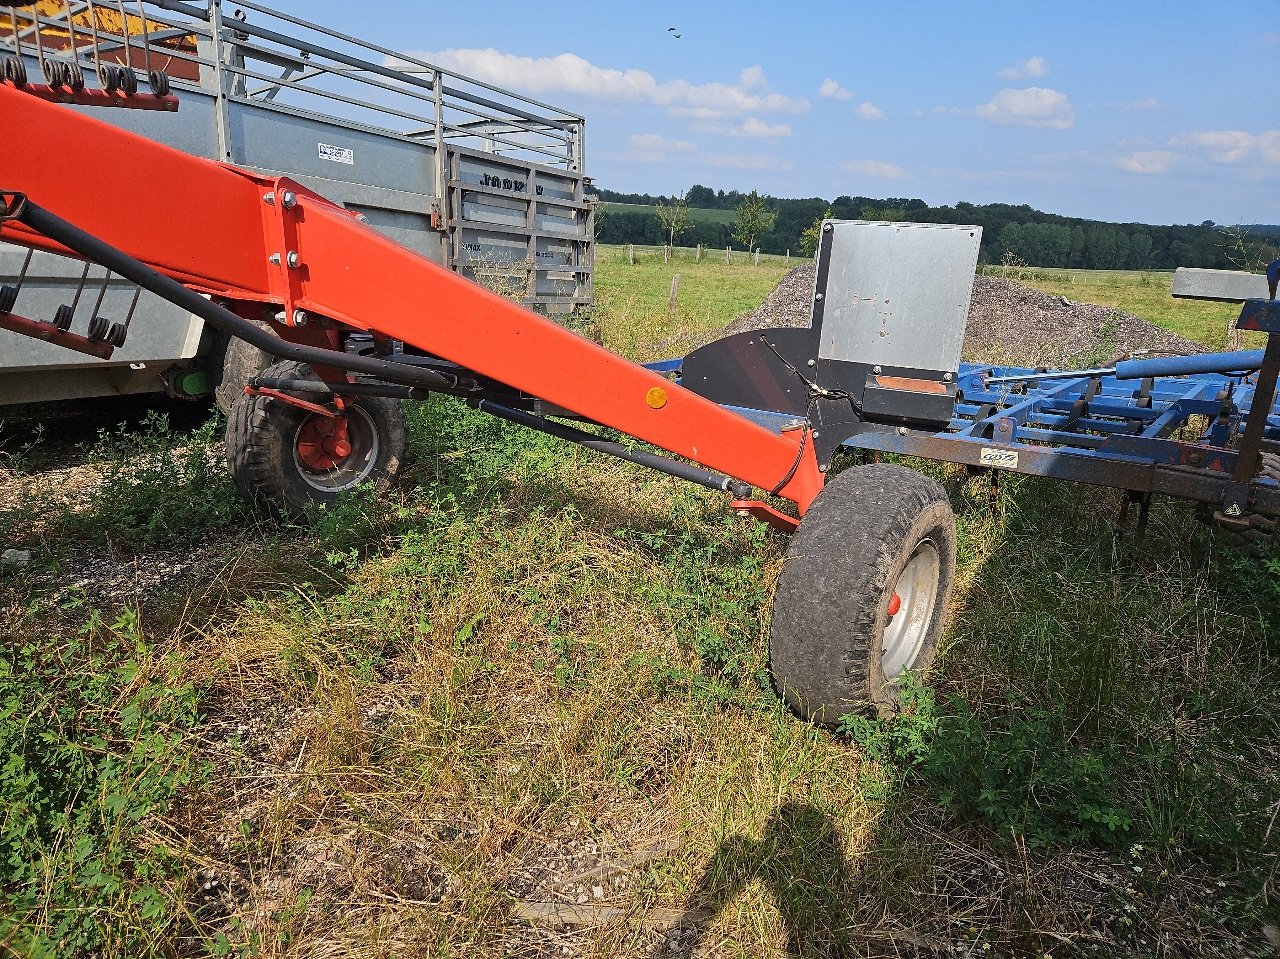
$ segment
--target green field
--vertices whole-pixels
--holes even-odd
[[[1038,268],[1005,270],[998,266],[987,269],[991,275],[1008,277],[1049,293],[1064,296],[1069,299],[1117,308],[1134,314],[1215,350],[1225,349],[1228,326],[1239,316],[1239,307],[1233,304],[1177,299],[1170,295],[1173,274],[1165,272],[1094,271]],[[1265,335],[1245,334],[1245,348],[1262,348],[1265,344]]]
[[[1264,926],[1278,922],[1280,759],[1280,565],[1238,561],[1184,503],[1156,502],[1144,541],[1111,529],[1121,497],[1108,491],[1006,476],[998,491],[962,470],[918,464],[947,487],[959,519],[960,571],[939,668],[897,721],[849,717],[838,733],[806,726],[781,707],[765,671],[770,596],[787,540],[733,513],[721,495],[558,443],[439,398],[412,408],[409,459],[387,496],[357,495],[297,526],[253,515],[236,497],[220,458],[220,421],[176,431],[157,418],[71,451],[27,430],[0,450],[0,544],[33,551],[30,566],[0,566],[0,953],[39,957],[836,956],[1265,956]],[[712,330],[759,302],[787,265],[662,260],[661,251],[599,252],[598,320],[605,342],[640,359],[660,355],[671,341]],[[1213,344],[1220,317],[1159,300],[1157,280],[1072,276],[1065,296],[1120,305]],[[675,320],[667,315],[672,274],[682,277]]]

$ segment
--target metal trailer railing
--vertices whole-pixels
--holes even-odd
[[[270,175],[284,174],[365,218],[371,226],[422,255],[549,315],[590,311],[594,300],[594,210],[584,173],[585,121],[577,114],[257,3],[191,3],[175,0],[42,0],[34,5],[0,7],[0,53],[14,79],[49,87],[46,95],[73,108],[129,106],[98,114],[112,124],[193,154]],[[182,315],[148,293],[136,308],[144,315],[173,314],[171,324],[147,324],[108,368],[73,362],[43,344],[0,338],[0,401],[123,392],[164,386],[154,373],[170,365],[193,366],[208,345],[199,319]],[[73,299],[79,271],[42,253],[28,264],[22,251],[0,248],[0,279],[11,282],[27,267],[26,313],[49,317]],[[86,279],[90,304],[103,289],[110,313],[126,315],[134,287],[96,268]],[[40,376],[56,366],[75,371],[75,378],[58,381]]]

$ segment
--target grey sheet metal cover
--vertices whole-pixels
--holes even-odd
[[[955,371],[958,367],[981,235],[979,226],[898,222],[830,221],[833,232],[828,264],[819,264],[817,293],[822,293],[819,358],[932,371]]]

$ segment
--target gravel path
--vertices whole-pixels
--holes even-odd
[[[1195,353],[1205,351],[1200,345],[1147,322],[1127,312],[1053,296],[1001,278],[976,275],[962,354],[967,361],[1069,367],[1082,363],[1100,362],[1141,351],[1164,353]],[[769,327],[808,327],[815,268],[811,262],[795,268],[785,275],[758,310],[737,317],[720,333],[704,342],[727,334]]]

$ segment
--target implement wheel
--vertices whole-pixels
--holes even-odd
[[[237,486],[246,497],[263,506],[297,518],[309,504],[333,502],[340,494],[372,481],[379,489],[386,488],[401,464],[406,446],[406,422],[400,402],[389,398],[363,396],[346,398],[344,414],[334,418],[297,407],[270,395],[241,395],[235,400],[227,423],[226,440],[229,463]],[[262,375],[278,379],[315,380],[308,365],[291,361],[270,366]],[[326,401],[326,395],[290,390],[290,395],[321,406]]]
[[[945,619],[955,566],[956,537],[954,513],[941,486],[917,472],[891,463],[850,469],[831,479],[805,515],[789,546],[774,599],[770,645],[772,674],[779,692],[800,717],[831,726],[844,714],[872,710],[885,716],[899,709],[898,684],[906,670],[922,672],[932,664]]]

